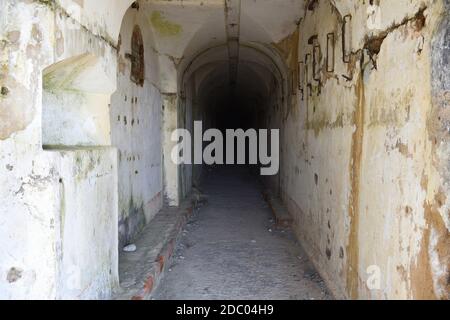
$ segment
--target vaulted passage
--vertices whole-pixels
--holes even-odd
[[[250,174],[246,167],[211,167],[202,184],[209,204],[199,210],[190,221],[175,252],[174,258],[165,277],[154,295],[154,299],[218,299],[222,300],[239,299],[258,299],[317,300],[330,298],[324,283],[297,242],[293,233],[287,229],[280,229],[276,226],[270,209],[262,196],[261,186],[254,175]]]
[[[448,0],[399,1],[317,0],[115,0],[33,1],[9,0],[0,4],[0,299],[449,299],[450,220],[449,173],[450,32]]]

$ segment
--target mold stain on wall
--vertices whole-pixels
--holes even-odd
[[[151,14],[150,19],[151,23],[157,32],[161,35],[165,37],[172,37],[181,34],[182,30],[182,29],[181,25],[174,23],[170,21],[165,17],[163,12],[157,11],[155,11]]]

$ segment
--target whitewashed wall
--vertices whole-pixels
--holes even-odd
[[[118,56],[118,89],[111,99],[111,126],[112,144],[118,148],[119,216],[119,237],[121,246],[131,243],[143,226],[149,222],[162,206],[163,201],[162,168],[162,105],[161,96],[156,86],[159,75],[158,60],[154,50],[153,36],[149,22],[142,10],[129,9],[124,17],[120,34],[120,48]],[[140,27],[144,43],[145,79],[142,87],[130,80],[131,66],[131,60],[125,57],[131,52],[131,39],[133,30],[136,25]]]

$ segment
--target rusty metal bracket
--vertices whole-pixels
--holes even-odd
[[[313,79],[316,81],[320,81],[321,79],[320,71],[321,53],[321,49],[319,44],[317,43],[316,43],[313,48]]]
[[[305,63],[302,61],[301,60],[298,64],[298,88],[301,94],[301,99],[303,102],[304,98],[304,88],[305,76],[304,71]]]
[[[348,63],[350,62],[351,52],[351,26],[350,24],[352,20],[352,15],[348,15],[344,16],[343,20],[342,31],[342,43],[343,61],[344,63]]]
[[[311,54],[306,54],[305,57],[305,67],[306,83],[309,84],[312,82],[312,76],[311,72],[312,68],[311,69],[310,63],[312,59],[311,58]]]
[[[335,68],[335,34],[333,33],[328,33],[327,36],[327,48],[326,67],[326,71],[330,73],[334,72]]]

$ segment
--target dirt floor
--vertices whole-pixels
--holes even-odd
[[[198,300],[211,299],[262,299],[315,300],[331,299],[323,282],[306,256],[290,230],[280,230],[275,227],[272,214],[261,193],[261,186],[255,176],[251,175],[247,168],[223,167],[210,169],[201,189],[207,197],[207,202],[191,219],[184,230],[178,244],[171,264],[157,290],[153,295],[153,299],[161,300],[188,299]]]

